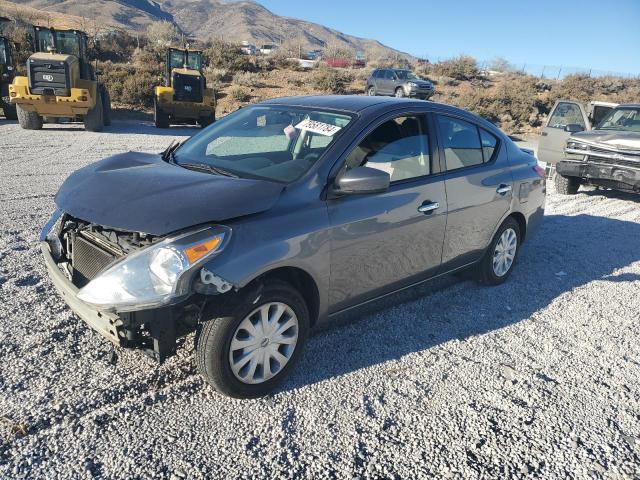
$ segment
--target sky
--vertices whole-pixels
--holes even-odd
[[[560,66],[640,75],[640,0],[448,0],[444,1],[336,0],[311,1],[299,0],[257,0],[275,14],[316,22],[351,35],[375,39],[393,48],[433,61],[467,53],[485,62],[501,55],[519,68],[525,67],[529,71],[540,69],[545,65]],[[551,68],[546,72],[553,74]]]

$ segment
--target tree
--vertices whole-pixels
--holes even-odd
[[[514,71],[515,67],[507,59],[498,56],[493,59],[489,64],[488,69],[494,71],[505,73]]]
[[[176,26],[166,21],[152,22],[147,28],[146,34],[150,44],[155,47],[166,47],[171,45],[178,41],[180,35]]]

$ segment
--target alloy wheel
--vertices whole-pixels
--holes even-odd
[[[505,229],[496,245],[493,256],[493,270],[496,276],[501,277],[505,275],[510,269],[513,264],[517,248],[517,235],[514,229],[510,228]]]
[[[299,331],[298,319],[294,311],[286,304],[279,302],[271,302],[260,306],[247,315],[239,324],[232,338],[229,353],[229,360],[231,369],[236,378],[245,384],[258,384],[267,381],[280,373],[291,358],[295,350]]]

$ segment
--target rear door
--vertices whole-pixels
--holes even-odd
[[[469,120],[450,115],[436,114],[441,151],[446,167],[445,182],[448,210],[447,225],[443,250],[442,271],[447,271],[466,265],[479,259],[489,244],[499,223],[507,213],[511,205],[513,184],[510,165],[507,157],[506,148],[494,134]]]
[[[554,106],[542,131],[538,146],[538,159],[549,164],[555,164],[562,159],[564,148],[567,140],[572,133],[565,131],[565,127],[570,124],[576,124],[581,126],[585,130],[590,130],[590,125],[587,113],[584,105],[576,101],[564,100],[558,100]]]

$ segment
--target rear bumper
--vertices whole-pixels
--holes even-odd
[[[607,164],[602,164],[594,162],[585,162],[569,160],[564,159],[556,164],[556,170],[560,175],[568,177],[578,177],[596,184],[600,183],[613,188],[619,188],[632,190],[636,190],[640,189],[640,163],[637,169],[627,166]]]
[[[15,83],[9,86],[9,92],[10,102],[14,104],[18,104],[25,110],[31,112],[36,112],[42,116],[49,116],[72,117],[78,115],[85,115],[95,105],[95,101],[92,97],[91,93],[88,89],[76,88],[71,88],[69,97],[31,94],[27,86],[22,82],[20,83]]]

